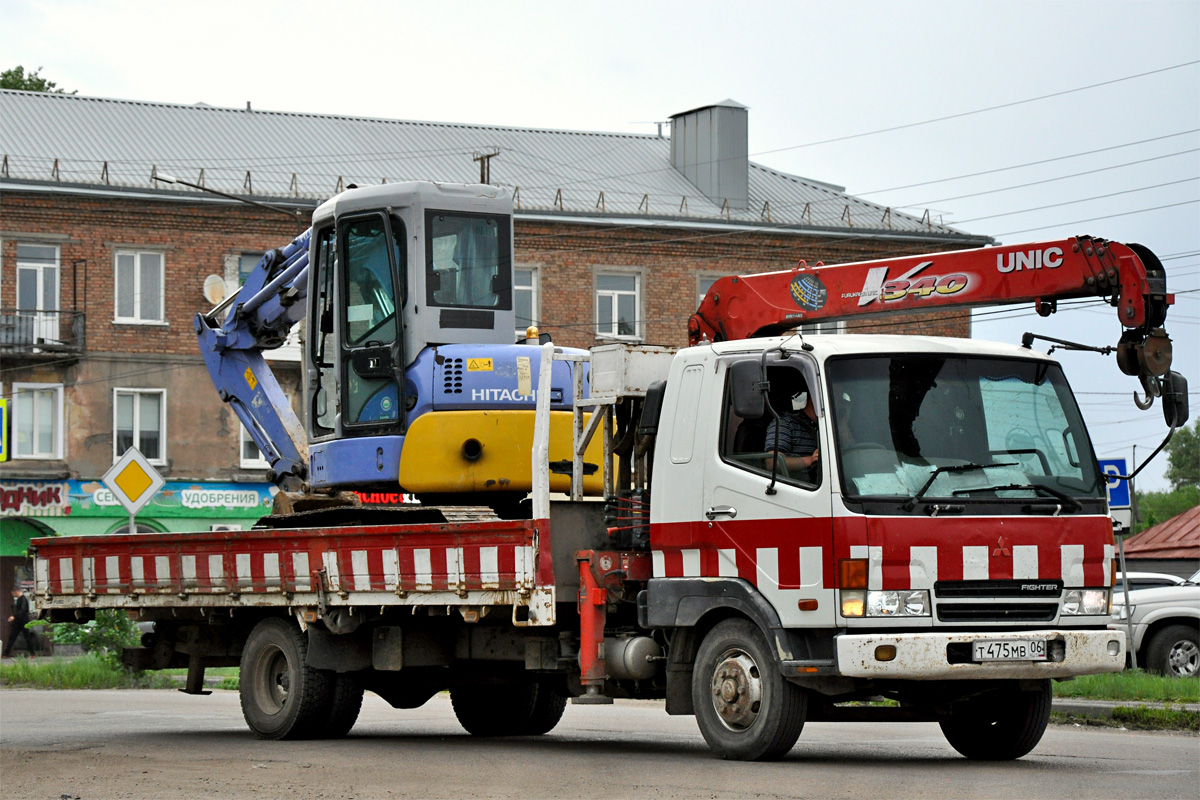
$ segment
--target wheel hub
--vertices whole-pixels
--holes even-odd
[[[1195,644],[1189,641],[1182,641],[1176,643],[1171,649],[1168,655],[1168,662],[1173,673],[1180,676],[1193,676],[1200,673],[1200,648]]]
[[[723,724],[731,730],[739,731],[747,729],[754,724],[762,702],[763,685],[757,664],[749,654],[741,650],[731,650],[724,654],[718,662],[714,671],[712,682],[712,695],[714,708]]]

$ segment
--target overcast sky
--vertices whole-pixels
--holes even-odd
[[[1166,326],[1175,343],[1175,368],[1192,381],[1193,416],[1200,415],[1200,42],[1200,0],[1089,2],[602,2],[268,2],[211,0],[203,4],[97,1],[0,0],[4,30],[0,68],[22,65],[81,95],[275,110],[584,130],[652,132],[672,114],[730,98],[749,106],[751,159],[775,169],[844,186],[857,195],[1014,244],[1085,234],[1146,245],[1164,259],[1170,289],[1179,294]],[[1067,353],[1061,357],[1089,422],[1098,457],[1146,457],[1166,433],[1159,407],[1141,413],[1131,401],[1138,382],[1120,373],[1111,357]],[[1100,345],[1115,344],[1120,332],[1115,311],[1097,302],[1042,320],[1024,308],[975,317],[975,336],[1017,342],[1025,329]],[[1141,489],[1164,489],[1162,456],[1138,481]]]

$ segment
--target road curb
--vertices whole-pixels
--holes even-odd
[[[1200,712],[1200,704],[1192,703],[1170,703],[1143,701],[1108,701],[1067,698],[1053,700],[1052,710],[1071,716],[1107,720],[1112,720],[1114,708],[1151,708],[1183,710],[1194,712]]]

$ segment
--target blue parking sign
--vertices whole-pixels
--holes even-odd
[[[1129,508],[1131,504],[1129,485],[1128,481],[1113,478],[1114,475],[1127,475],[1127,461],[1123,457],[1113,459],[1098,459],[1098,464],[1102,472],[1108,477],[1107,486],[1108,503],[1110,508]]]

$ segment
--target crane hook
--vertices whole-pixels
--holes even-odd
[[[1145,390],[1145,399],[1140,398],[1136,390],[1133,393],[1133,399],[1135,404],[1139,409],[1144,411],[1149,409],[1153,406],[1155,397],[1161,396],[1161,388],[1156,377],[1144,373],[1138,376]]]

